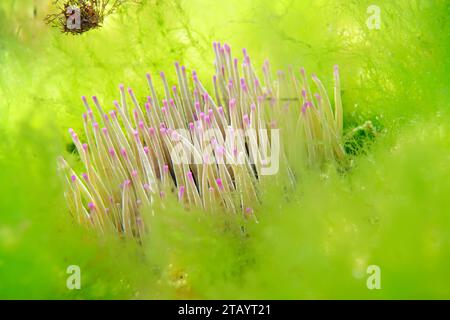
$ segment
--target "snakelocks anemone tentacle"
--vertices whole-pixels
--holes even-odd
[[[62,157],[58,161],[67,182],[65,195],[71,212],[78,222],[89,225],[102,232],[112,231],[128,237],[141,238],[146,232],[143,216],[145,212],[155,214],[151,208],[157,202],[163,205],[168,195],[173,194],[186,207],[197,207],[212,211],[221,208],[225,212],[256,220],[253,206],[260,200],[259,193],[260,181],[266,175],[277,174],[279,164],[288,165],[283,145],[285,135],[295,136],[295,148],[300,150],[306,162],[310,164],[344,160],[342,108],[338,67],[334,68],[334,104],[330,100],[324,86],[314,74],[311,78],[317,91],[313,92],[304,69],[300,69],[298,78],[291,68],[287,73],[277,72],[277,80],[272,82],[269,63],[265,62],[262,69],[263,80],[259,79],[248,54],[244,48],[242,65],[232,56],[230,45],[214,43],[215,67],[211,93],[207,90],[194,70],[189,80],[185,67],[175,63],[178,84],[170,87],[164,73],[160,74],[164,89],[163,99],[158,98],[151,75],[146,74],[150,93],[142,104],[132,89],[119,85],[120,99],[113,102],[114,109],[108,112],[94,95],[91,103],[82,96],[86,111],[83,115],[86,143],[81,142],[73,129],[69,131],[85,169],[84,173],[76,174]],[[279,130],[285,130],[280,136]]]

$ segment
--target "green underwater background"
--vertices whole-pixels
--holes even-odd
[[[1,0],[0,5],[0,299],[414,299],[450,299],[450,2],[445,0],[352,1],[347,0],[249,1],[151,0],[125,5],[116,13],[106,18],[103,27],[77,36],[63,34],[42,22],[51,5],[45,0]],[[305,67],[309,73],[315,72],[330,89],[333,66],[338,63],[341,73],[345,128],[347,132],[369,120],[373,123],[376,133],[359,135],[348,149],[353,166],[344,172],[332,164],[322,169],[302,168],[302,163],[294,164],[301,174],[293,191],[288,189],[284,172],[263,184],[263,202],[255,210],[260,223],[247,222],[245,237],[229,217],[185,210],[173,199],[150,221],[151,231],[142,245],[96,234],[74,223],[65,204],[62,182],[57,172],[56,157],[63,154],[76,167],[76,155],[71,153],[69,126],[81,132],[83,105],[79,97],[96,95],[108,107],[118,96],[120,82],[132,87],[140,98],[147,95],[145,72],[157,74],[164,69],[170,82],[176,80],[173,64],[176,60],[197,72],[206,84],[213,74],[212,41],[228,42],[236,52],[245,46],[258,66],[268,57],[274,70]],[[366,285],[368,265],[378,265],[381,270],[381,290],[369,290]],[[81,269],[81,290],[67,290],[68,265],[78,265]],[[370,30],[366,25],[368,5],[377,5],[381,10],[380,30]],[[185,275],[184,284],[173,280],[180,271]]]

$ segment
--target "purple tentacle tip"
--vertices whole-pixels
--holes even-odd
[[[220,190],[223,190],[224,187],[223,186],[222,180],[219,178],[218,179],[217,177],[216,182]]]
[[[185,188],[184,186],[180,186],[178,196],[178,197],[180,201],[183,197],[185,192]]]

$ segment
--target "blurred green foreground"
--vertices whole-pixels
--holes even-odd
[[[444,0],[426,1],[249,1],[151,0],[125,6],[106,20],[103,28],[77,36],[65,35],[41,22],[49,9],[48,0],[2,0],[0,4],[0,298],[96,299],[247,298],[326,299],[367,299],[450,298],[450,51],[450,3]],[[376,128],[376,135],[360,135],[351,149],[352,168],[344,172],[332,165],[320,171],[296,166],[300,173],[294,191],[286,189],[286,177],[282,174],[263,185],[263,204],[256,211],[260,224],[247,223],[245,236],[224,216],[183,210],[172,200],[151,221],[151,231],[143,246],[97,235],[74,224],[66,208],[56,167],[56,156],[63,154],[76,164],[76,155],[70,155],[69,126],[81,132],[82,95],[96,95],[107,105],[118,97],[118,83],[132,86],[141,97],[146,97],[145,73],[164,71],[174,80],[173,61],[179,61],[197,72],[206,84],[213,72],[211,43],[216,40],[231,44],[235,52],[246,46],[256,65],[269,58],[275,68],[302,67],[317,74],[330,89],[332,66],[339,63],[342,75],[345,125],[348,131],[370,119]],[[81,290],[69,290],[66,286],[68,265],[78,265],[81,270]],[[366,285],[368,265],[378,265],[381,271],[381,290],[369,290]],[[367,28],[368,7],[373,4],[380,8],[380,29]]]

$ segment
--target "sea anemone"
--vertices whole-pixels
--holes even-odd
[[[58,28],[64,33],[75,34],[79,34],[101,27],[105,18],[113,13],[122,5],[127,2],[137,0],[55,0],[56,12],[46,16],[45,21],[48,24]]]
[[[292,68],[288,73],[278,72],[277,81],[272,81],[268,60],[263,65],[263,82],[258,77],[245,48],[241,68],[238,59],[232,57],[230,45],[214,43],[215,65],[211,95],[193,70],[190,82],[185,67],[175,63],[178,84],[170,88],[164,72],[160,74],[164,87],[164,98],[161,102],[156,93],[151,75],[147,74],[150,95],[142,105],[132,89],[119,85],[120,101],[114,101],[114,109],[107,113],[96,96],[92,97],[95,113],[85,96],[81,98],[88,112],[83,115],[86,143],[82,143],[73,129],[69,131],[86,171],[78,176],[61,156],[59,162],[67,184],[65,194],[70,211],[78,222],[91,226],[101,232],[111,231],[127,237],[140,239],[146,233],[145,214],[155,214],[153,207],[157,203],[163,205],[167,198],[175,196],[186,208],[196,207],[209,211],[219,211],[258,221],[253,207],[260,202],[260,182],[264,176],[276,174],[280,165],[288,167],[290,162],[288,141],[292,148],[299,150],[306,163],[311,164],[345,160],[342,138],[343,122],[338,67],[334,68],[334,103],[332,104],[323,85],[316,75],[311,76],[318,93],[313,93],[304,69],[300,68],[300,78],[296,77]],[[295,137],[295,145],[288,139],[287,135]]]

